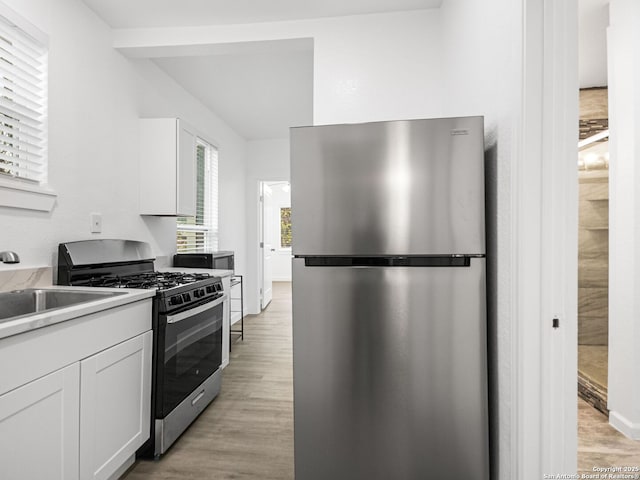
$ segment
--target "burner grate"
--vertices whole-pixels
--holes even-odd
[[[84,282],[85,285],[96,287],[129,288],[139,288],[143,289],[156,288],[163,290],[177,287],[181,285],[188,284],[211,278],[210,274],[204,273],[161,272],[146,272],[134,274],[119,276],[110,275],[101,277],[92,277]]]

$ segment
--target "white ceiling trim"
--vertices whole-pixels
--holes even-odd
[[[356,16],[271,22],[251,24],[198,26],[194,27],[185,27],[113,29],[113,46],[126,56],[134,58],[153,58],[189,55],[189,49],[195,53],[199,49],[205,50],[211,46],[250,42],[288,41],[313,38],[318,31],[324,31],[328,28],[340,28],[351,23],[357,16],[362,22],[370,21],[375,22],[381,17],[390,22],[394,21],[394,17],[401,18],[407,16],[408,11],[398,11],[394,12],[370,14]],[[300,47],[305,48],[307,44],[301,43]]]
[[[245,24],[346,16],[439,8],[443,0],[270,0],[104,0],[83,0],[85,4],[113,28],[135,28]]]

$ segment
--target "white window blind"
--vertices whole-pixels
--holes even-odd
[[[196,197],[197,201],[195,217],[177,217],[177,252],[191,252],[205,250],[218,250],[218,149],[198,138],[196,148],[197,188]]]
[[[45,183],[47,178],[47,157],[46,153],[47,139],[47,45],[36,39],[3,15],[0,15],[0,173],[3,178],[11,177],[38,183]]]

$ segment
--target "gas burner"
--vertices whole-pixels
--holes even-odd
[[[192,283],[198,281],[209,278],[211,276],[207,273],[183,273],[178,272],[174,273],[170,273],[172,279],[179,282],[179,283],[186,284]]]
[[[173,288],[179,284],[172,282],[159,281],[155,279],[134,278],[132,279],[123,279],[119,286],[123,288],[143,288],[141,289],[154,288],[164,289]]]
[[[121,286],[121,278],[118,276],[106,276],[104,277],[94,277],[89,280],[88,283],[89,286],[102,287],[106,287],[117,288]]]
[[[160,272],[151,271],[125,275],[111,275],[100,277],[92,277],[87,282],[90,286],[101,287],[124,288],[138,288],[143,289],[156,288],[160,290],[166,290],[212,278],[209,274],[205,273]]]

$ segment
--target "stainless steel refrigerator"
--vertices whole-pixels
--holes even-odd
[[[489,467],[486,330],[486,287],[483,117],[467,117],[292,128],[291,133],[291,170],[293,250],[293,335],[295,466],[296,480],[489,479]]]

